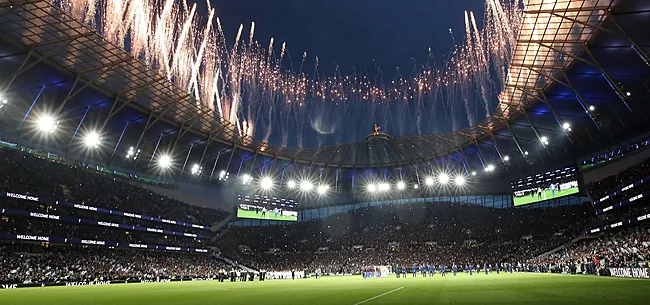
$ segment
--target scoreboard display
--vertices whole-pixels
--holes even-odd
[[[251,194],[238,194],[237,217],[242,218],[257,219],[283,221],[298,221],[298,204],[296,200],[292,199],[267,195]]]
[[[561,197],[573,194],[579,193],[577,174],[577,170],[575,166],[562,168],[533,175],[520,179],[511,183],[514,205],[518,206],[535,203],[547,200]]]

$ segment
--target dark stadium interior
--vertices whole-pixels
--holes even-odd
[[[504,70],[490,82],[501,92],[491,98],[495,105],[474,124],[449,131],[394,134],[380,126],[363,126],[322,145],[305,130],[305,145],[246,133],[237,122],[219,116],[214,105],[206,105],[197,92],[176,83],[185,74],[173,75],[132,53],[135,36],[117,43],[92,22],[77,19],[78,3],[96,3],[85,1],[15,0],[0,0],[0,302],[5,288],[40,287],[46,292],[49,287],[144,282],[211,281],[225,282],[333,278],[410,277],[450,273],[562,274],[580,280],[621,277],[649,278],[650,265],[650,95],[650,2],[631,0],[555,0],[487,1],[484,9],[508,8],[521,15]],[[232,32],[240,10],[251,4],[257,8],[250,18],[268,13],[255,1],[230,6],[218,0],[207,5],[227,6],[226,32]],[[250,49],[234,47],[231,56],[212,69],[231,69]],[[347,303],[358,305],[413,287],[393,287]],[[562,195],[559,184],[578,180],[577,193]],[[287,0],[285,13],[310,9]],[[235,85],[230,84],[217,104],[229,99]],[[561,297],[540,292],[535,295],[553,302]],[[188,5],[168,1],[187,16]],[[517,205],[514,197],[540,197]],[[302,133],[299,119],[287,128]],[[247,213],[237,213],[245,197]],[[387,49],[380,54],[391,57],[398,51]],[[328,55],[344,54],[327,46]],[[201,3],[197,14],[210,14]],[[226,299],[236,293],[222,288]],[[207,60],[195,66],[203,73]],[[273,220],[290,214],[292,221]],[[318,284],[296,290],[317,290]],[[327,45],[326,41],[299,45]],[[411,124],[420,117],[399,123]]]

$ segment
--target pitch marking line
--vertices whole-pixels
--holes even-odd
[[[354,305],[358,305],[366,303],[376,299],[387,295],[400,290],[404,288],[404,286],[397,288],[381,294],[368,299],[362,301],[354,304]]]

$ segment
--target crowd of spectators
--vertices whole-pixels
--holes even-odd
[[[596,200],[601,198],[630,184],[648,176],[650,176],[650,159],[647,159],[639,163],[628,167],[616,174],[607,177],[598,181],[589,183],[587,186],[587,190],[593,199]]]
[[[191,205],[159,195],[149,190],[121,179],[88,169],[81,165],[73,165],[54,161],[13,149],[0,148],[0,190],[37,196],[59,200],[65,200],[76,203],[82,203],[86,205],[186,222],[205,225],[210,225],[216,221],[226,218],[229,213],[225,211]]]
[[[283,226],[243,227],[233,227],[219,242],[226,254],[253,267],[271,270],[278,268],[318,268],[332,272],[351,271],[368,264],[396,265],[427,264],[470,264],[488,262],[495,265],[501,261],[526,259],[557,247],[582,233],[596,219],[590,204],[551,208],[529,209],[496,209],[467,204],[436,203],[432,204],[414,204],[373,207],[332,215],[326,219]]]
[[[564,271],[571,270],[571,272],[596,274],[607,274],[607,267],[649,267],[648,262],[650,262],[650,225],[646,224],[637,226],[624,228],[616,232],[612,232],[598,238],[590,239],[587,238],[570,245],[558,252],[552,254],[539,257],[531,260],[531,264],[543,265],[548,266],[549,269],[557,271]]]
[[[233,268],[221,260],[211,255],[165,252],[148,250],[116,249],[93,247],[87,248],[69,245],[52,245],[45,247],[36,244],[26,243],[11,244],[7,243],[0,243],[0,284],[7,284],[57,282],[129,281],[181,278],[213,278],[222,270],[229,270]]]

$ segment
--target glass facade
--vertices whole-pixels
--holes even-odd
[[[363,208],[386,205],[399,204],[424,203],[429,203],[434,204],[438,202],[466,203],[493,208],[514,208],[512,199],[512,195],[486,195],[484,196],[452,196],[399,199],[376,201],[318,208],[299,211],[298,218],[299,222],[325,218],[333,214],[343,213]],[[577,196],[567,196],[541,202],[533,204],[520,206],[515,208],[540,208],[584,204],[590,203],[589,197],[576,195]],[[278,225],[287,225],[293,223],[291,222],[251,219],[245,220],[240,220],[230,223],[231,226],[255,226]]]

